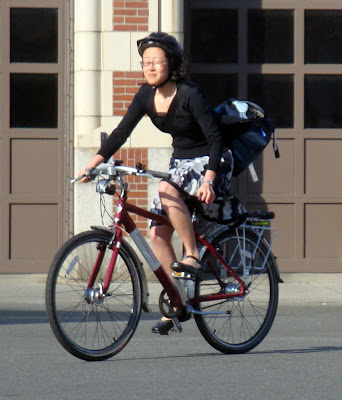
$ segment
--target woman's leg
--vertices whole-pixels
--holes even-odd
[[[170,277],[173,271],[170,267],[171,263],[176,262],[176,256],[173,248],[171,244],[171,241],[174,230],[173,228],[165,225],[158,226],[153,226],[150,231],[150,236],[153,250],[158,259]],[[162,320],[152,327],[152,333],[167,334],[174,326],[170,319],[162,316]],[[190,314],[188,315],[184,315],[182,321],[184,321],[190,318]]]
[[[192,254],[198,258],[198,252],[190,215],[188,210],[178,191],[169,184],[160,183],[159,192],[160,198],[164,209],[168,215],[172,223],[174,228],[165,225],[155,226],[151,228],[150,233],[152,248],[155,254],[170,277],[173,271],[170,266],[177,259],[171,243],[172,236],[175,228],[180,236],[183,242],[185,248],[186,254]],[[152,333],[166,334],[169,330],[173,328],[173,324],[168,318],[162,317],[162,320],[152,327]],[[183,321],[190,319],[187,315]]]
[[[195,236],[189,211],[183,200],[181,193],[171,185],[163,181],[159,184],[159,194],[163,207],[163,208],[169,217],[174,228],[180,236],[184,246],[186,255],[190,255],[199,259],[199,255]],[[186,263],[193,264],[193,260],[190,258],[183,261]]]
[[[170,265],[172,262],[176,261],[176,256],[173,248],[171,244],[171,241],[174,230],[173,228],[165,225],[158,226],[153,226],[150,231],[150,235],[152,247],[153,251],[170,277],[172,272]]]

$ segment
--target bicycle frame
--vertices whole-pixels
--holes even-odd
[[[164,172],[147,170],[138,163],[136,168],[121,166],[122,160],[113,160],[113,162],[90,170],[71,181],[99,178],[95,190],[101,194],[118,195],[112,226],[91,226],[92,231],[81,232],[68,240],[55,255],[48,274],[46,286],[46,299],[47,313],[52,330],[60,344],[71,354],[83,360],[92,361],[104,360],[120,352],[128,343],[136,330],[142,310],[148,311],[148,287],[143,265],[134,249],[123,236],[127,232],[163,287],[158,303],[161,313],[172,321],[167,323],[167,329],[155,333],[165,334],[182,331],[181,322],[186,321],[193,315],[199,330],[206,341],[217,350],[226,354],[240,354],[251,350],[263,340],[271,328],[277,310],[280,278],[275,257],[270,248],[273,242],[271,228],[267,231],[267,239],[263,235],[275,213],[264,211],[244,211],[239,218],[231,220],[231,225],[223,225],[215,221],[210,221],[197,209],[193,215],[194,231],[203,268],[197,270],[170,272],[167,265],[163,267],[132,218],[132,213],[171,227],[171,222],[168,218],[139,207],[128,202],[128,185],[125,181],[125,175],[142,176],[147,178],[170,179],[170,175]],[[101,216],[108,212],[101,196]]]
[[[213,267],[209,263],[209,267],[217,280],[221,288],[220,292],[188,299],[179,289],[168,275],[139,229],[130,216],[129,212],[139,215],[147,219],[153,220],[164,225],[172,226],[170,220],[166,217],[151,212],[127,202],[127,187],[123,186],[115,212],[114,219],[114,224],[112,228],[113,236],[110,246],[114,249],[107,272],[105,281],[102,289],[104,296],[108,289],[114,269],[117,257],[123,236],[121,226],[123,226],[125,230],[130,236],[163,287],[168,294],[174,307],[186,306],[185,302],[191,305],[206,301],[225,299],[235,297],[243,296],[245,292],[245,287],[244,283],[234,271],[229,266],[224,259],[213,246],[196,231],[195,232],[196,239],[212,253],[235,279],[239,284],[239,291],[232,293],[224,293],[224,283]],[[104,256],[105,248],[101,248],[88,284],[88,288],[91,288],[100,269],[102,260]]]

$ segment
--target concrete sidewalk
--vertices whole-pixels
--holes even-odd
[[[284,281],[280,286],[280,294],[279,303],[310,304],[335,304],[342,305],[342,273],[338,274],[299,274],[282,274],[281,276]],[[11,304],[17,308],[21,305],[44,305],[45,299],[45,288],[46,274],[14,274],[12,275],[0,275],[0,307]],[[161,285],[150,281],[148,285],[150,296],[149,304],[157,304],[159,295],[161,291]]]

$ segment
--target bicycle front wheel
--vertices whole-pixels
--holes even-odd
[[[222,353],[244,353],[251,350],[261,342],[270,330],[276,314],[278,302],[278,275],[274,257],[264,242],[258,241],[257,235],[247,228],[243,235],[240,228],[234,231],[228,231],[224,233],[216,240],[215,245],[231,268],[245,283],[248,292],[242,297],[234,297],[224,300],[217,300],[199,303],[193,307],[204,314],[194,314],[197,325],[201,333],[208,343]],[[224,282],[226,291],[233,290],[237,282],[208,250],[204,255],[202,263],[205,269],[209,263],[217,270]],[[220,292],[221,288],[217,280],[209,275],[207,280],[197,281],[196,286],[196,296]]]
[[[135,264],[124,241],[120,248],[108,292],[105,297],[99,296],[113,251],[107,247],[112,233],[97,231],[89,231],[77,235],[65,243],[56,255],[52,263],[48,276],[46,286],[46,304],[49,321],[56,338],[65,349],[74,356],[87,361],[97,361],[106,359],[113,356],[125,347],[134,333],[141,314],[141,291],[139,279]],[[89,279],[100,251],[105,251],[102,263],[94,285],[92,295],[86,292]]]

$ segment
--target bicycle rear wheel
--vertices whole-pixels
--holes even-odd
[[[278,302],[278,275],[273,254],[268,252],[268,248],[264,242],[258,243],[257,235],[247,228],[243,239],[241,228],[235,231],[227,231],[215,240],[214,244],[219,250],[228,264],[245,283],[249,291],[242,297],[235,297],[225,300],[218,300],[199,303],[194,306],[195,310],[212,313],[204,314],[194,314],[197,325],[201,333],[208,343],[220,352],[227,353],[244,353],[250,351],[262,341],[270,330],[276,314]],[[209,263],[219,272],[225,283],[227,290],[231,290],[237,282],[208,250],[204,255],[202,262],[203,266],[206,270]],[[210,273],[208,279],[196,282],[196,296],[205,295],[211,293],[218,293],[221,289],[216,279],[210,279]]]
[[[74,356],[87,361],[97,361],[106,359],[113,356],[125,347],[134,333],[141,314],[141,291],[139,279],[135,264],[124,241],[120,248],[109,289],[107,295],[102,299],[97,296],[104,281],[112,252],[107,246],[111,237],[111,233],[96,231],[89,231],[77,235],[65,243],[56,255],[52,263],[48,276],[46,286],[46,304],[49,321],[56,338],[65,349]],[[106,249],[99,273],[93,287],[94,291],[94,296],[86,296],[87,285],[101,247]]]

